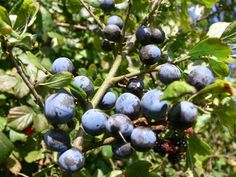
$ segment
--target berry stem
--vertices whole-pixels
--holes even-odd
[[[84,147],[82,151],[85,152],[89,151],[90,150],[101,146],[108,145],[115,141],[115,138],[114,137],[110,137],[105,139],[104,139],[96,143],[92,143],[86,147]]]
[[[94,19],[97,24],[100,28],[101,29],[103,29],[105,26],[96,16],[85,3],[83,0],[79,0],[81,3],[89,13]]]

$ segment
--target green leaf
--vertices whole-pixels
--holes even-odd
[[[114,170],[109,173],[104,176],[106,177],[122,177],[122,171],[120,170]]]
[[[9,135],[9,139],[10,137],[11,142],[21,141],[22,142],[26,142],[27,140],[27,135],[26,135],[23,133],[18,132],[13,130],[10,130]]]
[[[31,163],[44,158],[44,155],[42,150],[38,150],[37,152],[36,150],[34,151],[29,152],[25,158],[24,158],[26,162]]]
[[[0,35],[4,35],[11,34],[12,30],[13,31],[11,27],[12,26],[10,26],[5,22],[1,19],[0,20]]]
[[[230,23],[224,22],[219,22],[215,23],[211,25],[207,34],[208,37],[215,38],[220,38],[227,27]]]
[[[212,8],[212,7],[215,3],[219,1],[220,0],[193,0],[191,1],[197,4],[201,4],[208,8]]]
[[[170,102],[173,102],[188,94],[192,94],[196,92],[196,89],[192,86],[188,84],[184,81],[175,81],[172,83],[166,88],[162,97],[162,100],[166,100]]]
[[[70,84],[70,88],[80,96],[81,98],[86,99],[87,97],[87,95],[85,91],[74,83],[75,82],[71,82]]]
[[[45,116],[43,115],[45,114],[38,114],[34,117],[33,118],[33,123],[34,131],[37,132],[41,133],[42,132],[48,129],[49,129],[49,125],[47,120]]]
[[[228,65],[221,61],[213,60],[209,60],[209,65],[210,63],[211,68],[215,74],[219,76],[224,77],[228,76],[230,73],[230,71]]]
[[[6,163],[6,168],[12,173],[17,176],[21,170],[22,168],[20,161],[13,155],[11,154],[9,158],[6,160],[5,165]]]
[[[51,75],[49,79],[48,79],[43,83],[38,84],[41,86],[45,86],[50,88],[59,89],[63,87],[67,86],[73,81],[73,77],[74,78],[72,73],[68,72],[62,72],[58,73],[54,74],[56,75]]]
[[[10,21],[8,13],[6,9],[2,6],[0,6],[0,19],[10,26],[11,26],[11,21]]]
[[[110,145],[106,145],[108,146],[103,146],[102,149],[102,154],[104,157],[108,159],[112,157],[113,155],[113,153]]]
[[[1,164],[8,158],[12,151],[14,146],[13,145],[11,141],[6,137],[4,133],[0,132],[0,153],[1,151],[0,156],[0,164]]]
[[[145,177],[149,177],[149,168],[151,167],[151,163],[150,163],[147,161],[140,161],[142,160],[135,162],[131,164],[131,165],[126,168],[126,177],[141,177],[139,176]]]
[[[10,109],[8,116],[8,126],[16,130],[21,131],[28,127],[32,122],[33,121],[33,117],[37,115],[36,114],[33,110],[33,109],[27,106],[21,106],[19,107],[15,107]]]
[[[0,117],[0,131],[3,131],[5,128],[7,124],[7,119],[4,117]]]
[[[194,47],[192,49],[189,54],[189,55],[193,57],[208,56],[214,56],[218,59],[222,61],[228,60],[227,59],[230,54],[231,54],[231,50],[229,46],[221,41],[220,39],[216,38],[208,38],[200,42]]]
[[[235,43],[236,41],[236,21],[233,22],[226,28],[221,37],[222,40],[227,42],[230,43]]]
[[[66,7],[68,11],[72,14],[74,13],[78,13],[80,11],[81,5],[79,1],[77,0],[66,0]]]
[[[205,155],[210,155],[212,152],[212,150],[210,146],[204,141],[200,139],[196,136],[190,136],[188,139],[188,144],[190,153],[194,155],[195,154],[202,155],[207,156]]]
[[[34,177],[45,177],[46,174],[50,171],[53,166],[54,168],[54,164],[53,164],[49,166],[47,166],[47,167],[40,170],[32,175]]]
[[[38,58],[32,53],[29,51],[27,51],[26,54],[28,56],[28,60],[37,68],[40,69],[44,68],[43,67],[40,62]]]

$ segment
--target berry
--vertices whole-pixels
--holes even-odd
[[[125,137],[129,137],[131,134],[133,130],[133,124],[129,117],[123,114],[116,114],[112,116],[106,121],[105,127],[106,126],[107,133],[111,134],[115,136],[119,136],[119,132]]]
[[[62,153],[70,148],[70,138],[68,134],[62,130],[58,129],[53,129],[55,130],[49,130],[44,136],[44,141],[47,147],[52,150],[55,151]]]
[[[174,81],[179,80],[181,77],[181,73],[180,71],[175,65],[167,63],[167,64],[162,65],[160,68],[158,75],[161,82],[167,85],[173,82]]]
[[[131,155],[133,151],[133,149],[130,143],[126,143],[121,140],[117,141],[115,141],[112,145],[112,150],[116,157],[121,158],[123,158],[127,157]]]
[[[156,45],[150,44],[148,45],[147,45],[141,48],[140,53],[140,58],[142,62],[143,63],[147,65],[152,65],[156,63],[161,57],[161,51]]]
[[[127,82],[126,88],[127,92],[129,92],[139,97],[142,95],[144,87],[144,82],[138,77],[133,78],[129,79],[128,84]]]
[[[189,75],[188,82],[192,85],[197,89],[200,90],[209,85],[213,83],[215,79],[213,74],[211,70],[206,67],[202,66],[198,66],[192,70]]]
[[[50,122],[53,124],[61,124],[66,123],[72,119],[73,118],[75,109],[74,98],[65,91],[63,90],[62,90],[55,93],[53,94],[46,99],[44,107],[44,112],[45,116],[48,120]]]
[[[165,115],[168,108],[168,104],[167,101],[162,101],[160,100],[163,94],[160,90],[154,89],[153,89],[144,94],[144,95],[141,100],[141,112],[148,118],[156,118],[161,117]]]
[[[114,9],[115,5],[115,1],[113,0],[100,0],[100,6],[103,11],[108,12],[112,11]]]
[[[135,118],[138,117],[140,110],[140,101],[138,97],[130,93],[122,93],[118,98],[115,105],[117,114],[118,113],[121,113],[126,115],[131,118]]]
[[[105,39],[102,44],[102,49],[107,52],[112,51],[114,46],[113,44],[106,39]]]
[[[107,21],[107,25],[117,25],[121,30],[123,27],[123,21],[121,17],[114,15],[110,17],[109,17]]]
[[[131,135],[131,144],[134,149],[138,151],[146,151],[152,149],[154,147],[156,140],[156,136],[154,132],[150,129],[149,128],[140,126],[134,129]]]
[[[162,145],[164,142],[163,140],[157,139],[153,148],[154,152],[158,153],[159,155],[163,156],[167,153],[163,150]]]
[[[196,121],[197,115],[198,114],[196,106],[193,103],[185,101],[183,101],[173,106],[171,110],[170,110],[168,115],[169,123],[173,128],[178,129],[186,129],[194,125],[195,121]]]
[[[83,114],[82,119],[82,125],[84,129],[87,133],[92,135],[94,136],[99,135],[103,133],[105,129],[105,124],[108,118],[108,115],[107,115],[101,111],[97,109],[91,109],[89,110]]]
[[[115,94],[112,92],[110,91],[106,93],[105,94],[101,100],[99,104],[99,107],[102,109],[108,109],[112,108],[115,104],[116,103],[116,99],[117,99]]]
[[[141,26],[141,28],[140,26],[136,32],[136,37],[137,41],[143,45],[145,45],[150,44],[151,40],[151,29],[145,26]]]
[[[89,96],[93,93],[94,89],[93,83],[91,81],[88,77],[84,76],[77,76],[74,78],[74,82],[73,83],[77,86],[81,88],[85,91],[88,96]],[[73,92],[76,97],[77,95],[77,93],[75,92]]]
[[[181,149],[184,149],[184,151],[187,147],[187,142],[185,137],[184,136],[174,135],[174,136],[170,138],[170,140],[173,144],[174,145]]]
[[[163,30],[158,28],[151,28],[151,42],[156,44],[160,44],[164,42],[165,40],[165,34]]]
[[[104,29],[103,31],[105,38],[109,40],[110,41],[117,41],[119,40],[121,36],[121,32],[120,28],[116,25],[114,25],[110,24],[112,25],[107,25]]]
[[[26,135],[31,136],[33,135],[33,127],[28,127],[23,130],[23,131]]]
[[[65,57],[62,57],[58,58],[53,62],[52,67],[52,73],[67,72],[65,71],[73,73],[74,69],[73,62],[72,64],[71,60]]]
[[[83,168],[85,161],[84,155],[83,154],[79,149],[75,148],[71,148],[60,155],[58,160],[60,167],[69,172],[74,172],[78,171],[82,168]]]

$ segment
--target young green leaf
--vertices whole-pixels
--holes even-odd
[[[14,146],[11,141],[7,138],[3,132],[0,132],[0,153],[1,151],[0,156],[0,164],[1,164],[8,158],[12,151]]]
[[[225,30],[222,35],[221,38],[222,40],[227,42],[230,43],[235,43],[236,41],[236,22],[232,22]]]
[[[219,76],[224,77],[228,76],[230,73],[230,71],[228,65],[221,61],[213,60],[209,60],[209,65],[210,63],[211,68],[215,74]]]
[[[151,164],[147,161],[140,161],[142,160],[135,162],[126,168],[126,177],[141,177],[139,176],[145,177],[149,177],[149,169],[151,166]]]

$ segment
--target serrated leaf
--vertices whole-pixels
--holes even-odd
[[[110,145],[106,145],[108,146],[103,146],[102,149],[102,154],[104,157],[108,159],[112,157],[113,155],[113,153]]]
[[[140,161],[135,162],[126,168],[126,177],[141,177],[139,176],[145,177],[149,177],[149,168],[151,167],[151,163],[150,163],[147,161],[140,160]]]
[[[34,131],[40,133],[44,131],[45,130],[49,129],[49,125],[47,120],[45,116],[43,115],[45,114],[38,114],[34,117],[33,118],[33,123]]]
[[[13,145],[11,141],[6,137],[4,133],[0,132],[0,153],[1,151],[0,156],[0,164],[1,164],[8,158],[12,151],[14,146]]]
[[[162,97],[162,100],[166,100],[170,102],[177,101],[175,100],[179,99],[184,96],[188,94],[192,94],[196,92],[196,89],[192,86],[188,84],[184,81],[175,81],[169,85],[165,90]]]
[[[21,106],[19,107],[15,107],[10,109],[8,116],[8,126],[16,130],[21,131],[28,127],[32,122],[33,121],[33,117],[37,115],[36,114],[33,110],[33,109],[27,106]]]
[[[222,40],[230,43],[235,43],[236,41],[236,22],[233,22],[228,26],[227,27],[223,33],[221,37]]]
[[[0,19],[2,19],[2,21],[3,21],[10,26],[11,26],[11,21],[10,21],[8,13],[6,9],[2,6],[0,6]]]
[[[218,60],[223,61],[227,60],[228,56],[231,55],[231,50],[229,46],[221,41],[220,39],[216,38],[208,38],[204,40],[203,40],[196,45],[196,46],[192,48],[189,54],[189,56],[195,57],[206,56],[215,56]]]
[[[17,141],[26,142],[27,140],[27,135],[26,135],[23,133],[18,132],[13,130],[10,130],[9,135],[9,139],[10,137],[11,142],[13,142],[13,143]]]
[[[207,34],[207,36],[211,37],[220,38],[227,27],[230,23],[224,22],[219,22],[215,23],[211,25]]]
[[[24,158],[26,162],[31,163],[44,158],[44,155],[42,150],[38,150],[40,151],[33,151],[29,152],[25,158]]]
[[[188,144],[190,153],[193,154],[203,155],[207,156],[205,155],[210,155],[212,152],[212,150],[210,146],[204,141],[196,136],[190,136],[188,139]]]
[[[48,79],[43,83],[38,84],[41,86],[45,86],[50,88],[59,89],[63,87],[67,86],[73,81],[73,77],[74,78],[72,73],[68,72],[62,72],[58,73],[54,74],[56,75],[51,75],[49,79]]]
[[[221,61],[211,60],[209,60],[209,63],[211,68],[215,74],[219,76],[224,77],[228,76],[230,73],[230,71],[228,65]]]

